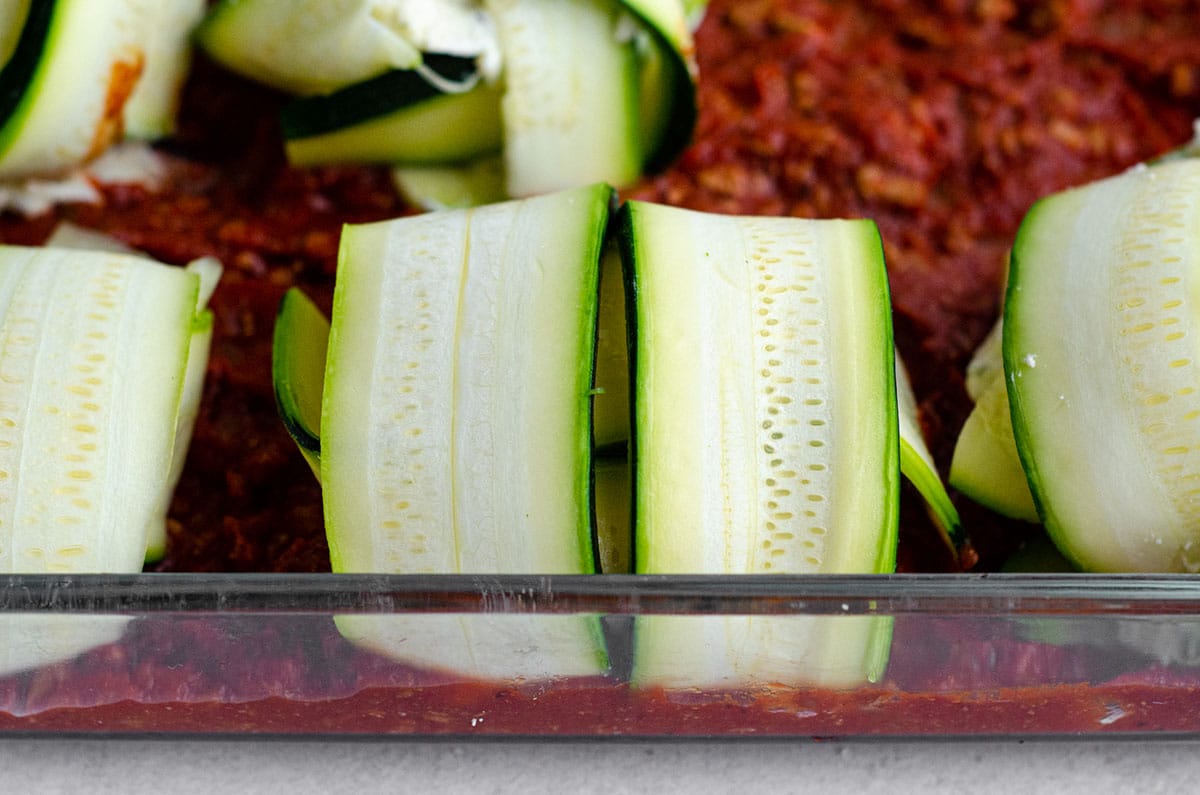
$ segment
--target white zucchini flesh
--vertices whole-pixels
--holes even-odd
[[[634,305],[635,565],[639,573],[871,573],[891,570],[895,561],[899,472],[896,398],[888,290],[878,234],[871,222],[718,216],[630,201],[620,228]],[[641,685],[736,686],[776,681],[846,685],[880,675],[891,627],[886,621],[833,617],[650,617],[638,618],[635,631],[634,680]]]
[[[504,70],[504,94],[501,105],[508,193],[512,196],[528,196],[601,181],[620,186],[630,184],[640,175],[643,161],[638,124],[638,73],[633,42],[618,35],[624,11],[618,0],[485,0],[485,5],[497,27]]]
[[[718,216],[629,201],[636,327],[635,406],[639,570],[661,573],[740,572],[846,573],[884,571],[893,564],[898,476],[896,404],[887,293],[878,236],[871,223]]]
[[[180,96],[192,59],[192,35],[205,14],[206,0],[159,0],[151,6],[151,17],[148,22],[143,73],[124,107],[125,135],[136,139],[155,140],[174,133]]]
[[[0,128],[0,178],[16,178],[61,172],[95,157],[123,133],[123,106],[136,84],[144,64],[148,16],[146,0],[54,0],[48,27],[30,78],[21,86],[9,85],[5,89],[19,91],[21,97]],[[8,73],[23,55],[20,44],[4,70]]]
[[[186,270],[198,276],[197,313],[194,319],[178,415],[167,488],[161,494],[159,510],[152,515],[148,526],[145,558],[146,562],[157,561],[165,555],[167,540],[165,519],[173,492],[182,474],[195,422],[198,417],[212,338],[213,314],[206,307],[221,277],[223,266],[214,257],[204,257],[189,263]],[[45,242],[45,246],[95,252],[109,252],[149,258],[109,235],[67,222],[61,222]]]
[[[141,569],[147,545],[146,528],[162,521],[199,290],[199,278],[194,274],[127,255],[48,248],[0,247],[0,508],[0,570],[15,572],[135,572]]]
[[[588,412],[599,250],[611,189],[594,186],[533,199],[345,228],[329,343],[321,424],[321,467],[334,568],[339,571],[473,572],[571,572],[591,568],[588,480]],[[548,543],[510,544],[505,533],[527,533]]]
[[[1051,537],[1067,557],[1083,569],[1101,571],[1197,571],[1200,567],[1200,384],[1196,293],[1200,274],[1200,160],[1179,160],[1129,172],[1041,200],[1028,214],[1016,237],[1005,307],[1003,348],[1016,442],[1038,509]]]
[[[324,381],[320,466],[333,571],[412,573],[589,573],[595,571],[590,496],[590,395],[599,259],[612,191],[603,184],[530,199],[348,227],[343,233]],[[595,616],[445,617],[441,622],[401,616],[345,616],[337,624],[349,639],[415,663],[439,666],[452,659],[459,671],[484,678],[537,678],[600,674],[607,660]]]
[[[133,617],[107,614],[37,612],[19,613],[6,611],[0,615],[0,676],[43,667],[74,658],[99,647],[119,640]],[[20,707],[15,707],[12,714],[20,714]]]
[[[212,58],[230,69],[265,84],[299,95],[323,94],[378,75],[390,69],[412,69],[421,63],[420,49],[400,30],[378,11],[397,4],[371,0],[307,0],[280,2],[269,0],[225,0],[215,5],[197,33],[198,42]]]

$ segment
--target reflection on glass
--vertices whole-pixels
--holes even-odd
[[[49,665],[71,659],[97,647],[117,641],[122,635],[130,619],[121,616],[53,613],[0,613],[0,676]]]
[[[359,646],[408,665],[452,672],[459,676],[482,680],[520,682],[602,675],[609,669],[609,662],[599,618],[595,616],[481,613],[461,614],[342,615],[335,619],[338,629],[346,639]]]
[[[635,620],[632,677],[637,686],[655,685],[670,688],[740,688],[770,685],[827,687],[844,690],[880,680],[886,665],[892,622],[886,617],[856,616],[692,616],[642,616]]]

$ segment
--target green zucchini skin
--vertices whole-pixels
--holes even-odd
[[[499,87],[477,79],[473,60],[460,57],[429,55],[425,63],[451,82],[471,85],[460,93],[447,93],[429,82],[424,71],[393,71],[326,96],[309,97],[293,101],[280,112],[288,161],[297,166],[338,163],[375,162],[412,165],[434,164],[472,160],[501,150],[500,93]]]
[[[335,92],[295,100],[283,108],[280,116],[285,139],[305,138],[327,133],[373,119],[392,111],[444,95],[444,91],[431,83],[418,70],[390,70],[382,75],[347,86]],[[424,63],[450,82],[463,83],[478,78],[474,59],[448,55],[426,54]]]
[[[280,304],[273,335],[272,374],[276,403],[285,427],[313,471],[319,478],[320,468],[320,430],[321,408],[329,330],[329,321],[315,304],[298,288],[291,288],[285,294]]]
[[[1090,571],[1196,571],[1198,566],[1200,511],[1195,482],[1200,475],[1200,380],[1195,371],[1197,328],[1193,292],[1200,266],[1200,160],[1178,160],[1132,171],[1042,199],[1032,208],[1021,225],[1014,248],[1004,314],[1003,356],[1015,440],[1037,510],[1052,540],[1077,567]]]
[[[0,119],[8,120],[13,116],[25,96],[42,56],[54,17],[56,0],[30,0],[22,30],[11,56],[0,70]],[[12,133],[7,124],[0,131],[0,148],[4,147]]]
[[[649,42],[639,43],[639,116],[645,156],[644,169],[651,174],[662,171],[676,160],[690,142],[697,118],[694,48],[688,21],[688,12],[681,0],[622,0],[626,8],[640,20],[651,37]]]

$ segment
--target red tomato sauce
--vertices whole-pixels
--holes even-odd
[[[600,677],[524,684],[465,681],[450,674],[417,669],[360,650],[340,637],[328,617],[209,616],[183,619],[148,616],[131,625],[122,641],[71,661],[0,679],[0,732],[169,733],[607,737],[851,737],[1121,734],[1195,734],[1200,731],[1199,670],[1172,671],[1152,663],[1141,672],[1112,674],[1111,648],[1091,650],[1081,645],[1060,646],[1023,640],[997,622],[985,628],[979,619],[964,622],[899,617],[888,673],[882,683],[845,691],[779,685],[726,691],[642,689]],[[984,629],[1001,633],[983,638]]]

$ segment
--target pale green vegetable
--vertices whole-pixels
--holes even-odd
[[[1197,571],[1200,567],[1200,386],[1196,291],[1200,268],[1200,161],[1184,159],[1140,168],[1041,200],[1026,216],[1015,243],[1004,315],[1004,359],[1016,443],[1041,517],[1053,541],[1078,567],[1095,571]]]
[[[143,62],[149,12],[143,0],[55,0],[32,4],[8,67],[0,73],[0,178],[9,179],[56,173],[79,166],[121,136],[123,103],[136,84]]]
[[[151,17],[148,21],[143,71],[124,108],[125,134],[133,138],[155,140],[174,133],[182,89],[192,62],[192,35],[207,10],[205,0],[159,0],[151,5]]]
[[[179,444],[182,402],[193,348],[193,335],[201,315],[199,275],[125,254],[0,246],[0,473],[0,569],[15,572],[137,572],[147,553],[148,534],[163,525],[172,483],[173,456]]]
[[[604,184],[529,199],[344,228],[325,370],[320,425],[320,470],[332,566],[336,572],[442,573],[590,573],[596,570],[592,525],[590,400],[599,263],[612,193]],[[339,616],[338,629],[354,642],[415,664],[439,666],[481,678],[526,679],[600,674],[608,662],[597,616],[377,616]]]
[[[619,227],[633,307],[634,374],[635,558],[637,572],[652,574],[875,573],[893,569],[896,551],[899,472],[895,373],[887,283],[878,233],[871,222],[718,216],[640,202],[628,202]],[[706,617],[646,616],[636,623],[634,681],[676,687],[784,682],[846,686],[879,676],[887,654],[888,622],[797,617]]]
[[[919,420],[918,409],[908,374],[898,355],[896,361],[896,380],[897,390],[901,473],[918,491],[925,502],[929,514],[950,551],[956,554],[959,546],[963,542],[960,516],[947,491],[923,436]]]

